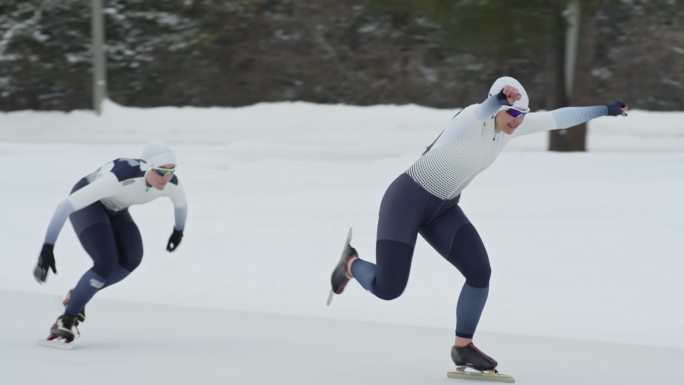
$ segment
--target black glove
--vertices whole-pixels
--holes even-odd
[[[55,264],[55,260],[53,251],[54,245],[44,244],[40,253],[37,264],[35,268],[33,273],[36,280],[40,283],[45,282],[47,278],[48,272],[49,267],[55,275],[57,273]]]
[[[181,241],[183,236],[183,230],[179,231],[174,228],[173,232],[170,237],[167,246],[166,250],[170,252],[174,251],[177,248]]]
[[[504,94],[503,89],[502,87],[502,89],[496,96],[497,99],[500,104],[504,106],[508,106],[512,105],[508,102],[508,96]]]
[[[621,100],[617,100],[613,102],[608,104],[607,105],[608,111],[608,115],[611,116],[615,116],[626,115],[621,109],[627,107],[625,103]]]

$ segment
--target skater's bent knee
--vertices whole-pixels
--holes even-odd
[[[485,288],[489,287],[489,284],[491,276],[491,269],[489,265],[488,265],[476,270],[469,272],[466,278],[466,283],[471,286],[477,288]]]
[[[138,254],[140,255],[128,256],[126,258],[122,258],[121,265],[124,268],[130,272],[134,271],[140,264],[142,260],[142,253]]]
[[[402,288],[395,289],[393,288],[389,290],[375,291],[374,293],[378,298],[389,301],[397,298],[400,297],[403,292],[405,287],[400,287]]]
[[[376,246],[376,259],[377,261],[375,282],[372,292],[379,298],[386,300],[392,300],[399,297],[403,293],[408,281],[414,246],[406,243],[388,240],[378,240]]]

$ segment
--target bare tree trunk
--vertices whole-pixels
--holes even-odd
[[[581,151],[586,151],[586,139],[587,129],[586,122],[582,124],[566,129],[551,131],[549,138],[549,150],[552,151],[564,152]]]

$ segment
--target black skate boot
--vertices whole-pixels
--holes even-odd
[[[475,347],[472,342],[465,347],[459,348],[453,346],[451,350],[451,356],[453,361],[457,367],[469,367],[479,371],[492,371],[496,372],[495,370],[497,363],[494,359],[488,356]]]
[[[341,294],[349,281],[352,277],[351,272],[347,270],[347,265],[350,259],[358,256],[357,252],[350,244],[352,233],[352,229],[350,228],[344,245],[340,260],[334,269],[331,275],[331,290],[327,301],[327,305],[330,305],[334,294]]]
[[[48,340],[52,340],[60,338],[65,342],[69,343],[73,341],[77,332],[75,325],[76,317],[70,314],[64,313],[63,315],[59,316],[55,322],[51,327],[50,331],[50,335],[48,336]]]
[[[85,321],[86,317],[85,313],[85,309],[84,309],[77,314],[76,315],[76,319],[74,325],[74,326],[78,326],[79,324],[80,323]],[[73,289],[70,289],[67,293],[65,298],[62,302],[65,308],[68,306],[71,300],[73,293]]]

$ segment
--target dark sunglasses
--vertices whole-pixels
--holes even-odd
[[[526,113],[513,108],[509,108],[505,110],[506,113],[512,117],[515,118],[523,116],[527,115],[526,114]]]
[[[168,168],[154,168],[153,170],[160,176],[164,177],[164,176],[168,175],[172,175],[174,174],[176,169],[174,168],[166,169]]]

